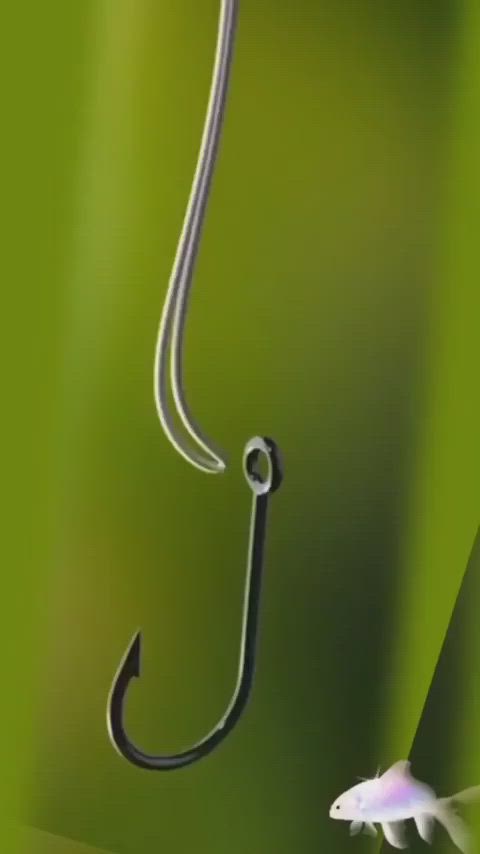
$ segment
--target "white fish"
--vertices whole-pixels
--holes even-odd
[[[402,760],[397,762],[381,776],[377,773],[375,778],[365,780],[346,791],[335,800],[330,808],[329,814],[331,818],[350,822],[350,832],[352,836],[363,830],[372,835],[376,835],[375,823],[380,823],[385,837],[390,844],[398,849],[407,847],[404,835],[406,819],[414,819],[419,834],[426,842],[431,843],[435,819],[445,827],[455,845],[465,854],[470,850],[470,837],[465,823],[455,812],[453,806],[455,802],[472,802],[480,799],[480,786],[471,787],[450,797],[438,798],[430,787],[414,779],[410,772],[410,761]]]

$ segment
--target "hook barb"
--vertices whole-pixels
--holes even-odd
[[[227,737],[241,716],[248,702],[253,682],[256,657],[258,620],[269,495],[278,489],[281,483],[282,475],[278,450],[272,439],[255,437],[246,444],[243,458],[244,474],[253,494],[239,658],[236,687],[227,709],[213,730],[200,741],[185,751],[171,755],[151,755],[145,753],[133,744],[126,732],[124,722],[125,700],[130,681],[140,676],[141,632],[137,631],[126,651],[114,678],[107,705],[107,722],[110,738],[118,753],[134,765],[149,770],[174,770],[192,764],[207,755]],[[263,475],[257,470],[261,454],[267,457],[267,474]]]

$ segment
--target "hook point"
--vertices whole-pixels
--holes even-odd
[[[140,675],[141,638],[141,632],[139,629],[134,636],[126,652],[122,663],[120,669],[125,676],[129,679],[134,678],[138,678]]]

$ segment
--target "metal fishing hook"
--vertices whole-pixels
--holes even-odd
[[[154,366],[154,394],[157,411],[163,429],[175,448],[186,460],[199,469],[208,473],[216,473],[224,471],[226,464],[221,454],[205,436],[195,422],[186,401],[182,378],[182,353],[187,304],[213,172],[216,160],[226,101],[234,40],[237,8],[237,0],[221,0],[216,52],[209,99],[198,161],[161,318],[156,347]],[[170,354],[170,379],[172,393],[177,413],[188,433],[209,457],[204,457],[191,447],[184,437],[178,433],[167,403],[168,391],[167,363]]]
[[[124,724],[125,699],[130,680],[140,676],[141,633],[135,634],[115,677],[109,697],[107,711],[107,724],[111,740],[119,753],[132,763],[142,768],[152,770],[173,770],[192,764],[208,754],[223,741],[238,721],[248,701],[253,681],[255,665],[258,619],[269,495],[280,486],[282,475],[277,448],[272,439],[255,437],[246,444],[243,457],[244,473],[253,495],[240,647],[237,682],[232,698],[224,714],[215,728],[200,741],[183,752],[171,755],[148,755],[133,744],[126,732]],[[265,477],[260,474],[257,467],[261,453],[266,457],[269,468]]]
[[[225,468],[224,459],[203,434],[188,409],[182,383],[182,353],[187,303],[218,146],[226,99],[238,0],[221,0],[217,45],[209,101],[198,162],[160,323],[154,362],[154,393],[157,410],[163,429],[177,451],[189,462],[200,470],[211,473],[222,472]],[[258,620],[269,495],[279,488],[282,478],[277,447],[272,439],[255,437],[246,444],[243,459],[244,473],[253,495],[237,680],[233,695],[223,716],[215,728],[193,747],[174,755],[150,755],[137,748],[127,735],[124,724],[125,702],[130,681],[140,674],[141,633],[136,633],[125,654],[112,684],[107,704],[107,726],[112,743],[120,754],[133,764],[149,770],[173,770],[198,761],[223,741],[238,721],[248,701],[254,677]],[[187,432],[208,457],[191,448],[185,437],[178,434],[167,404],[168,362],[173,398],[177,413]],[[261,454],[267,458],[267,474],[262,477],[257,466]]]

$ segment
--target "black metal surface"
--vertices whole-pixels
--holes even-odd
[[[272,439],[255,437],[246,444],[243,460],[246,479],[253,493],[242,625],[237,683],[231,700],[222,718],[211,732],[195,745],[177,754],[171,755],[150,755],[145,753],[132,742],[126,732],[124,722],[125,700],[130,680],[140,676],[141,633],[135,635],[116,674],[109,696],[107,711],[108,730],[113,745],[124,758],[135,765],[148,770],[173,770],[196,762],[211,752],[226,738],[240,718],[248,702],[254,678],[257,645],[258,623],[269,495],[279,487],[282,479],[278,450]],[[268,464],[266,477],[262,477],[257,467],[263,454]]]

